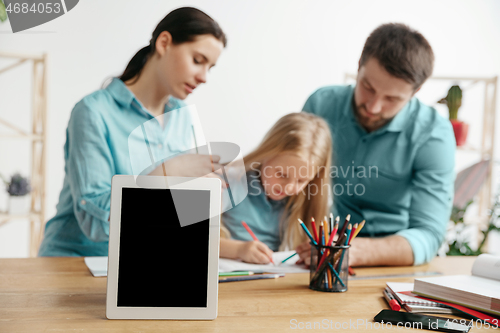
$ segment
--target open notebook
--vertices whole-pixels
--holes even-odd
[[[293,257],[284,263],[280,264],[286,258],[295,253],[295,251],[284,251],[280,252],[273,252],[273,260],[275,264],[274,266],[272,263],[265,265],[260,265],[245,263],[241,261],[237,260],[219,258],[219,272],[244,271],[259,271],[273,273],[309,273],[309,269],[306,268],[305,265],[295,265],[298,259],[298,255]]]
[[[307,273],[310,271],[303,265],[297,265],[295,264],[298,259],[297,255],[280,265],[281,261],[292,255],[296,251],[284,251],[282,252],[277,252],[273,253],[273,260],[276,264],[261,265],[249,264],[238,260],[224,259],[219,259],[219,272],[244,271],[252,271],[256,272],[259,271],[273,273]],[[96,277],[100,277],[107,276],[108,257],[85,257],[84,259],[85,263],[95,278]],[[140,271],[140,267],[137,267],[138,271]]]
[[[487,254],[481,254],[475,261],[472,268],[472,275],[457,275],[415,279],[414,288],[413,293],[435,299],[450,302],[497,315],[500,315],[500,257]]]

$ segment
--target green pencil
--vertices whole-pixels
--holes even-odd
[[[295,253],[283,260],[281,263],[283,263],[287,261],[296,255],[297,255],[297,252],[295,252]]]
[[[219,276],[221,277],[230,276],[240,276],[253,275],[254,273],[255,272],[247,271],[239,271],[235,272],[219,272]]]

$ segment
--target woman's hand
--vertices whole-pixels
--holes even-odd
[[[257,264],[269,264],[272,257],[273,251],[265,244],[259,241],[247,241],[249,242],[244,242],[238,246],[237,254],[238,258],[245,262]]]
[[[222,187],[226,188],[227,186],[224,180],[222,172],[222,165],[218,163],[221,157],[217,155],[187,154],[184,155],[179,155],[164,162],[153,171],[149,175],[166,176],[195,177],[200,177],[219,178],[222,182]]]
[[[296,251],[298,254],[300,259],[295,263],[297,264],[302,264],[304,263],[307,267],[310,266],[311,249],[311,245],[309,242],[305,242],[297,246]]]

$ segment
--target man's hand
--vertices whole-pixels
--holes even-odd
[[[371,243],[373,239],[369,238],[356,238],[351,242],[351,246],[349,250],[349,265],[354,267],[355,266],[370,266],[369,263],[370,258],[368,253],[371,251],[370,248],[375,245]]]
[[[305,242],[297,246],[296,251],[298,254],[300,259],[296,262],[296,264],[300,264],[304,263],[306,266],[310,266],[311,250],[311,245],[309,242]]]
[[[250,263],[259,264],[269,264],[272,257],[273,251],[265,244],[259,241],[250,241],[241,243],[237,250],[237,255],[242,261]]]
[[[395,235],[381,238],[370,238],[358,237],[352,240],[350,249],[349,250],[349,265],[354,267],[357,266],[408,266],[413,264],[413,252],[411,247],[407,240],[403,237]]]

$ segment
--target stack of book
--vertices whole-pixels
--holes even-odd
[[[474,262],[471,275],[460,275],[423,278],[417,278],[414,283],[402,283],[388,282],[386,290],[397,300],[406,311],[410,312],[464,314],[483,320],[498,320],[500,316],[500,257],[482,253]]]

